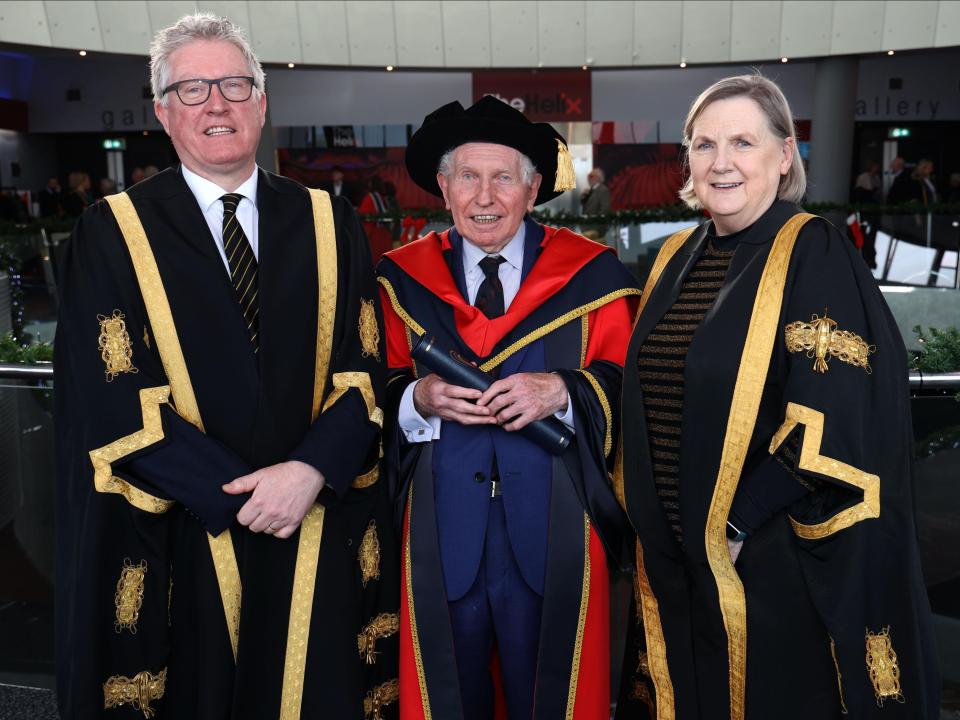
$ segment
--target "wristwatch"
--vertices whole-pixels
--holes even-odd
[[[726,535],[729,540],[735,542],[742,542],[748,537],[748,533],[739,529],[728,520],[726,524]]]

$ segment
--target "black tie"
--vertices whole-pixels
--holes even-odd
[[[506,260],[500,256],[487,256],[480,261],[479,265],[485,277],[478,290],[475,300],[474,305],[489,318],[493,319],[501,316],[505,313],[503,288],[498,273],[499,265]]]
[[[259,349],[259,305],[257,271],[257,262],[250,244],[236,216],[236,210],[243,196],[231,193],[222,196],[224,212],[223,217],[223,235],[224,249],[228,262],[232,284],[248,330],[255,354]]]

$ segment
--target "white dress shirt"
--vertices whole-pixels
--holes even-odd
[[[214,183],[189,170],[185,165],[180,165],[184,179],[195,197],[206,220],[228,274],[230,270],[225,252],[222,233],[223,221],[223,204],[220,198],[229,192]],[[242,196],[236,211],[237,219],[249,242],[255,258],[259,261],[258,249],[258,212],[256,204],[258,181],[258,169],[255,165],[252,175],[233,192]]]
[[[425,442],[439,439],[442,420],[436,416],[422,417],[415,407],[412,395],[419,380],[406,387],[399,406],[398,421],[400,428],[408,442]],[[517,232],[502,250],[496,254],[506,260],[498,266],[498,275],[504,292],[504,310],[507,310],[519,291],[522,273],[525,238],[525,224],[522,222]],[[488,254],[464,238],[462,245],[462,259],[468,301],[472,306],[485,276],[479,264]],[[566,411],[554,414],[572,430],[574,429],[574,416],[568,392]]]

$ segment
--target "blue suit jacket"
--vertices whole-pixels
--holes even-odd
[[[518,434],[487,426],[477,427],[445,422],[433,452],[437,521],[441,557],[448,600],[456,600],[467,592],[475,580],[483,552],[490,498],[490,478],[495,454],[500,474],[509,539],[523,577],[534,591],[543,594],[547,547],[547,527],[552,479],[552,459],[550,455]],[[543,372],[546,367],[543,341],[536,341],[509,358],[502,366],[499,375],[504,377],[517,372]],[[521,285],[536,260],[543,237],[542,227],[527,219]],[[452,249],[444,254],[453,277],[462,295],[467,298],[462,259],[462,239],[453,229],[449,236]]]

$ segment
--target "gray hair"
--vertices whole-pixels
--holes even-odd
[[[517,151],[520,157],[521,178],[524,184],[528,186],[532,186],[534,178],[538,171],[534,163],[528,156],[521,152]],[[438,173],[448,177],[452,171],[453,159],[455,152],[461,146],[455,146],[444,153],[439,160],[437,168]]]
[[[793,161],[786,175],[780,177],[777,198],[797,203],[801,201],[806,191],[806,173],[800,157],[793,118],[788,102],[780,88],[772,81],[758,74],[727,77],[718,81],[702,92],[692,105],[685,120],[682,144],[689,152],[694,125],[706,108],[715,101],[747,96],[758,105],[766,119],[770,131],[781,140],[792,138],[794,142]],[[700,209],[702,205],[695,195],[692,177],[688,177],[679,194],[680,198],[692,209]]]
[[[161,93],[169,85],[170,75],[169,57],[177,50],[195,41],[223,41],[231,43],[242,53],[249,69],[249,73],[254,79],[254,91],[258,99],[265,87],[265,74],[242,29],[227,18],[204,12],[199,12],[180,18],[174,25],[157,32],[150,47],[150,65],[151,85],[155,102],[167,106],[167,97]]]

